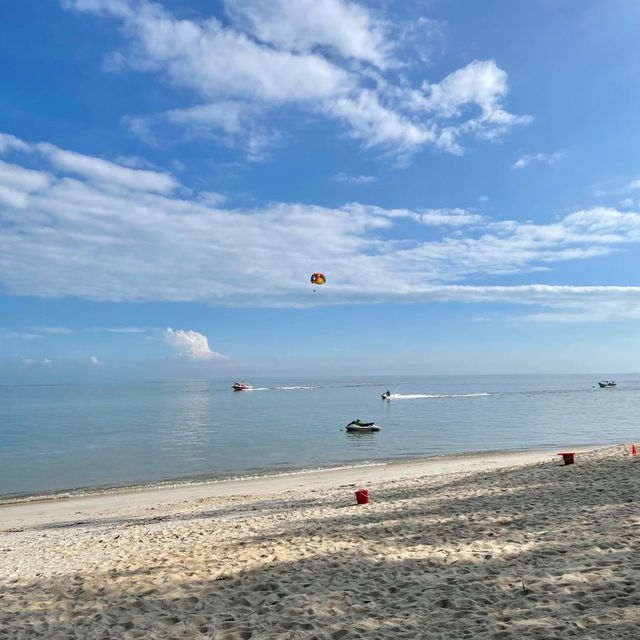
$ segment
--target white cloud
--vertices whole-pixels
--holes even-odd
[[[435,126],[417,124],[397,112],[382,105],[376,92],[369,90],[363,90],[354,96],[346,97],[340,97],[326,101],[324,108],[326,112],[349,124],[353,136],[363,139],[368,147],[379,145],[396,148],[404,152],[413,150],[428,143],[441,146],[449,147],[449,143],[443,145],[439,144],[439,137]]]
[[[637,287],[484,287],[481,279],[548,270],[565,261],[576,261],[637,248],[640,238],[640,213],[600,207],[576,211],[552,223],[538,224],[510,220],[492,221],[470,210],[453,208],[392,209],[356,203],[333,208],[301,203],[277,203],[253,209],[223,208],[216,198],[185,197],[124,187],[117,172],[111,172],[99,183],[90,178],[72,177],[60,169],[48,175],[37,191],[28,191],[34,185],[28,180],[17,184],[16,191],[30,198],[27,209],[0,203],[0,286],[6,294],[51,297],[69,296],[102,301],[188,301],[222,305],[264,306],[269,307],[444,300],[530,304],[574,312],[573,304],[581,313],[597,302],[601,309],[617,309],[623,317],[635,317],[640,291]],[[323,269],[330,282],[319,295],[312,295],[308,274]],[[12,165],[8,169],[18,175],[27,168]],[[182,332],[198,345],[199,334]],[[174,343],[183,338],[174,330]],[[27,160],[41,161],[31,153]],[[185,343],[180,350],[190,353]]]
[[[0,154],[8,150],[15,149],[22,151],[28,151],[30,147],[26,143],[14,136],[9,134],[0,133]]]
[[[51,177],[45,173],[23,168],[15,165],[0,161],[0,183],[28,193],[40,189],[49,185],[51,181]]]
[[[34,327],[33,330],[39,332],[52,335],[68,335],[74,332],[67,327],[55,326],[41,326],[39,327]]]
[[[481,223],[485,219],[481,215],[472,213],[462,209],[431,209],[421,211],[416,215],[415,219],[423,224],[431,226],[450,226],[457,227]]]
[[[217,192],[207,191],[200,191],[197,195],[197,200],[202,203],[209,206],[215,207],[220,205],[226,201],[226,196]]]
[[[90,179],[132,189],[144,191],[153,191],[161,193],[167,193],[173,190],[179,183],[169,174],[137,169],[133,169],[102,159],[60,149],[48,143],[41,143],[36,147],[58,168]]]
[[[26,194],[6,186],[0,184],[0,204],[4,204],[17,209],[22,209],[26,207],[28,202],[28,198]]]
[[[9,340],[18,339],[27,339],[25,340],[39,339],[43,337],[41,334],[37,334],[32,332],[18,331],[13,330],[0,327],[0,339],[11,339]]]
[[[388,67],[391,47],[384,34],[384,25],[373,17],[365,7],[354,2],[339,0],[297,0],[293,2],[286,0],[227,0],[226,5],[230,14],[263,42],[268,42],[282,49],[309,52],[318,47],[328,47],[339,56],[364,61],[381,68]]]
[[[168,110],[164,115],[167,121],[175,124],[188,125],[196,127],[218,128],[232,135],[239,135],[245,127],[250,125],[259,110],[253,106],[239,101],[224,101],[220,102],[200,105],[188,108]]]
[[[422,209],[417,210],[401,209],[387,209],[370,205],[364,205],[357,203],[351,203],[343,208],[351,213],[369,214],[379,216],[381,220],[385,218],[407,218],[426,226],[445,227],[457,227],[480,224],[485,220],[484,216],[460,208]]]
[[[634,201],[630,198],[626,198],[620,201],[620,205],[624,207],[630,207],[634,206]]]
[[[228,356],[211,351],[209,346],[207,337],[195,331],[191,330],[186,331],[167,328],[164,332],[164,338],[166,342],[176,350],[178,356],[194,360],[227,359]]]
[[[90,332],[101,332],[123,334],[138,334],[145,333],[152,330],[147,327],[137,327],[133,326],[129,327],[125,326],[126,327],[92,327],[83,329],[83,331]]]
[[[484,61],[475,60],[466,66],[451,73],[439,83],[431,83],[425,81],[422,86],[423,96],[416,96],[416,107],[422,109],[436,112],[445,117],[453,117],[459,115],[462,108],[469,105],[477,105],[485,116],[490,116],[498,111],[500,102],[507,94],[508,89],[506,72],[498,67],[494,60]]]
[[[626,188],[628,190],[636,190],[640,189],[640,179],[636,179],[629,183]]]
[[[90,362],[95,365],[101,364],[97,356],[93,355],[91,355],[90,358]]]
[[[377,181],[379,179],[377,177],[364,175],[352,175],[341,172],[335,175],[333,179],[338,182],[350,184],[369,184]]]
[[[24,358],[22,361],[24,365],[29,366],[35,366],[37,365],[48,366],[52,364],[52,361],[48,358],[44,358],[39,360],[32,358]]]
[[[172,109],[160,114],[125,118],[124,120],[133,133],[152,144],[157,142],[159,125],[174,125],[181,128],[183,139],[207,138],[231,148],[236,147],[243,148],[249,160],[263,160],[266,156],[266,150],[279,140],[280,134],[263,122],[266,116],[266,108],[238,100],[227,100],[178,109]],[[163,128],[163,136],[171,139],[171,132]]]
[[[553,153],[540,153],[522,156],[513,164],[512,169],[517,170],[525,167],[534,161],[545,163],[550,165],[554,164],[567,155],[565,151],[558,151]]]
[[[476,60],[453,72],[438,83],[423,82],[422,92],[411,92],[412,108],[418,111],[432,112],[443,118],[458,118],[469,108],[476,108],[480,114],[471,117],[461,124],[449,128],[457,134],[467,131],[476,131],[485,137],[492,138],[500,134],[513,125],[526,124],[532,120],[530,116],[516,116],[504,110],[502,103],[508,92],[507,73],[492,60]]]
[[[138,156],[119,156],[114,159],[115,164],[136,169],[146,169],[155,170],[158,168],[153,163],[145,159]]]
[[[403,28],[381,18],[362,3],[345,0],[297,0],[226,0],[225,5],[232,22],[228,25],[215,18],[179,19],[159,4],[146,0],[67,0],[65,7],[121,20],[126,47],[112,55],[111,69],[126,67],[158,75],[174,87],[186,88],[198,94],[200,104],[168,110],[159,114],[140,114],[125,119],[132,131],[150,143],[162,138],[168,126],[181,126],[187,131],[186,138],[207,137],[226,145],[242,147],[253,160],[266,158],[266,148],[280,138],[272,123],[268,127],[264,121],[279,108],[288,107],[290,119],[309,114],[341,120],[350,135],[363,141],[365,147],[380,147],[406,157],[427,145],[453,153],[463,152],[462,138],[469,135],[492,139],[514,126],[530,121],[530,117],[511,114],[502,106],[508,92],[508,74],[492,60],[477,60],[449,74],[440,82],[423,81],[421,89],[409,87],[406,77],[398,81],[396,69],[418,61],[405,50],[406,61],[396,57],[401,54],[398,37]]]
[[[347,72],[314,53],[301,54],[262,45],[241,32],[228,28],[214,18],[197,21],[176,18],[159,4],[142,0],[138,2],[123,2],[77,0],[74,5],[77,10],[110,14],[123,20],[126,33],[133,45],[122,59],[130,66],[141,71],[161,71],[173,84],[194,89],[206,97],[232,96],[262,100],[275,104],[295,99],[316,99],[332,93],[349,81]]]

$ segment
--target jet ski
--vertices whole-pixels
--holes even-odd
[[[380,431],[381,428],[373,422],[364,423],[357,419],[348,424],[346,427],[346,431],[351,432],[369,432]]]
[[[388,389],[387,391],[381,394],[381,398],[384,400],[389,400],[391,396],[391,393]]]

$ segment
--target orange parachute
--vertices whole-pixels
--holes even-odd
[[[324,275],[324,274],[318,272],[311,275],[311,283],[314,285],[323,285],[326,283],[326,279]]]

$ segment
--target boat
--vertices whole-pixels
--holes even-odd
[[[391,393],[388,389],[387,391],[381,394],[381,398],[384,400],[389,400],[391,397]]]
[[[605,380],[598,382],[599,388],[615,387],[616,383],[613,381],[608,380]]]
[[[373,422],[364,423],[357,419],[348,424],[346,427],[346,431],[351,432],[369,432],[380,431],[381,429],[378,425]]]
[[[233,390],[236,391],[250,390],[253,388],[252,385],[242,382],[235,382],[233,385]]]

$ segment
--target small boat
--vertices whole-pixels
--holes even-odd
[[[235,382],[233,385],[233,390],[236,391],[250,390],[253,388],[252,385],[242,382]]]
[[[599,388],[615,387],[616,385],[617,384],[613,381],[605,380],[598,382]]]
[[[381,398],[384,400],[389,400],[391,396],[391,393],[388,389],[387,391],[381,394]]]
[[[379,431],[382,429],[373,422],[363,423],[358,419],[349,423],[346,427],[346,431],[351,432],[370,432]]]

